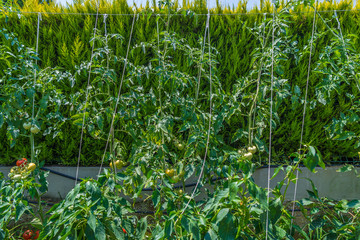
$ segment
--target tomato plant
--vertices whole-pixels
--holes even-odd
[[[13,148],[18,137],[26,136],[30,139],[31,153],[30,162],[35,162],[35,158],[39,151],[35,144],[35,135],[41,132],[43,136],[50,134],[55,137],[60,133],[61,129],[60,127],[66,120],[62,113],[70,104],[63,92],[57,88],[59,85],[66,84],[73,86],[74,80],[71,74],[67,72],[62,72],[55,68],[40,69],[36,62],[39,60],[37,53],[31,48],[25,47],[17,38],[13,33],[9,33],[5,28],[0,31],[2,40],[1,47],[7,49],[4,53],[7,60],[12,62],[12,66],[4,70],[1,76],[1,87],[0,91],[1,97],[0,120],[0,128],[5,122],[8,130],[7,137]]]
[[[131,238],[142,239],[146,231],[147,227],[146,218],[138,221],[135,216],[131,214],[133,211],[130,204],[123,198],[117,195],[118,190],[122,190],[122,186],[115,184],[114,180],[119,181],[120,178],[113,179],[111,172],[105,169],[104,174],[99,177],[99,181],[88,179],[83,181],[72,190],[60,204],[56,204],[50,211],[52,215],[39,235],[39,239],[61,239],[65,236],[78,239],[114,239],[118,238],[125,239],[124,233]],[[57,226],[55,229],[53,226]],[[75,229],[73,226],[77,226]]]
[[[13,147],[19,137],[28,137],[31,145],[31,160],[20,159],[10,171],[8,180],[1,178],[0,191],[0,212],[5,215],[0,222],[0,239],[13,239],[17,236],[26,239],[247,239],[293,239],[296,234],[306,239],[323,239],[327,238],[352,239],[359,236],[359,201],[336,201],[320,198],[314,185],[309,192],[310,198],[295,202],[308,222],[304,229],[296,225],[284,201],[290,185],[297,182],[296,174],[301,163],[313,173],[317,166],[325,167],[319,148],[302,142],[300,149],[291,155],[290,165],[277,167],[272,178],[281,173],[284,177],[270,190],[256,184],[253,174],[259,164],[258,159],[278,150],[268,148],[269,130],[282,128],[281,114],[291,102],[294,111],[306,103],[312,109],[331,102],[335,92],[344,92],[350,80],[358,84],[359,56],[353,49],[354,40],[344,38],[322,21],[334,36],[330,46],[326,47],[315,60],[314,76],[322,79],[313,90],[315,98],[310,100],[302,99],[300,86],[291,86],[291,80],[286,73],[286,67],[294,67],[306,60],[313,41],[300,50],[293,36],[289,34],[290,22],[289,12],[297,8],[296,3],[289,2],[283,8],[275,9],[273,17],[251,27],[244,26],[243,31],[249,31],[259,44],[250,51],[251,66],[246,76],[240,76],[233,87],[225,90],[218,69],[223,68],[220,54],[211,44],[211,39],[199,37],[197,42],[189,41],[171,29],[170,22],[179,14],[170,0],[159,2],[159,15],[155,17],[157,34],[155,38],[133,45],[127,57],[121,56],[115,47],[123,45],[123,37],[117,34],[102,35],[98,30],[90,41],[94,49],[91,60],[80,63],[73,74],[58,68],[41,69],[37,63],[38,57],[34,50],[19,43],[14,35],[2,30],[4,38],[0,45],[1,57],[7,67],[1,75],[0,101],[0,127],[5,124],[8,138]],[[47,214],[43,214],[41,197],[47,190],[46,173],[40,170],[42,165],[37,158],[40,148],[34,142],[47,135],[54,137],[60,134],[67,120],[80,127],[100,145],[109,145],[109,149],[93,149],[86,154],[105,151],[103,160],[110,165],[111,170],[105,169],[98,180],[84,179],[59,203],[53,206]],[[356,99],[359,88],[347,93],[346,98],[352,105],[351,109],[325,127],[330,139],[356,141],[359,148],[357,132],[358,113],[360,104]],[[134,204],[145,196],[153,212],[150,220],[134,210]],[[41,231],[24,230],[18,222],[25,213],[37,220]],[[65,89],[72,89],[73,84],[90,82],[88,89],[67,93]],[[25,199],[26,194],[38,201],[38,211],[34,211]],[[189,190],[188,180],[196,178],[195,189]],[[214,28],[209,16],[205,29]],[[124,69],[124,75],[119,75],[118,67]],[[80,161],[87,158],[79,152]],[[149,194],[144,193],[145,188],[152,190]],[[150,20],[151,16],[138,16]]]

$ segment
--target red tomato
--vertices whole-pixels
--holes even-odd
[[[33,239],[38,239],[39,235],[39,231],[38,229],[35,233],[35,235]]]
[[[122,229],[124,234],[128,233],[127,232],[123,227]]]
[[[23,234],[23,236],[22,234],[23,239],[28,240],[26,239],[31,239],[33,235],[33,231],[31,230],[26,230]]]
[[[25,158],[23,158],[19,160],[16,162],[16,165],[20,167],[24,167],[27,163],[27,159]]]

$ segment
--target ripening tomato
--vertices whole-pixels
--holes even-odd
[[[175,174],[175,169],[166,169],[165,173],[170,177],[173,177]]]
[[[35,233],[35,235],[33,239],[38,239],[39,235],[39,231],[38,229]]]
[[[125,162],[121,160],[117,160],[115,163],[116,168],[120,169],[126,165],[126,163]]]
[[[21,158],[23,159],[17,160],[16,165],[19,167],[24,167],[27,163],[27,159],[25,158]]]
[[[34,171],[36,168],[36,164],[34,163],[30,163],[27,168],[29,171]]]
[[[31,239],[33,235],[33,231],[31,230],[26,230],[23,234],[23,236],[22,234],[23,239],[28,240],[26,239]]]

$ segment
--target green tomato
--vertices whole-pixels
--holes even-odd
[[[31,127],[31,123],[24,123],[23,126],[24,129],[29,130]]]
[[[180,143],[176,145],[178,146],[177,147],[179,150],[183,150],[184,149],[184,145]]]
[[[246,159],[251,160],[253,156],[254,155],[250,152],[246,153],[245,152],[244,156]]]
[[[32,132],[30,133],[36,134],[40,132],[40,130],[37,126],[33,126],[34,127],[31,127],[30,131]]]
[[[172,180],[175,182],[178,182],[180,180],[179,176],[175,176],[173,178],[172,176]]]
[[[19,174],[17,174],[13,176],[13,179],[15,180],[19,180],[23,177]]]
[[[248,149],[247,150],[253,154],[256,153],[257,149],[256,146],[251,146],[253,147],[248,147]]]

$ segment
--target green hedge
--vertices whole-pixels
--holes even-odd
[[[263,12],[272,12],[269,1],[262,10],[254,9],[247,13],[241,1],[236,9],[223,9],[219,7],[211,10],[211,14],[233,13],[238,15],[212,15],[210,21],[211,43],[220,53],[218,70],[217,74],[225,91],[230,92],[238,78],[247,75],[252,66],[249,55],[259,44],[250,29],[260,24],[264,17]],[[82,62],[90,59],[91,51],[89,41],[92,36],[95,23],[95,15],[47,14],[43,13],[40,28],[39,54],[41,59],[40,66],[44,68],[49,66],[53,67],[57,66],[65,68],[70,71],[74,71],[76,66]],[[335,117],[350,107],[340,93],[333,100],[331,104],[317,107],[315,112],[308,108],[304,133],[304,140],[310,142],[321,150],[326,161],[331,161],[331,156],[355,156],[358,150],[353,148],[354,142],[336,142],[327,139],[324,128]],[[279,108],[280,125],[273,134],[274,156],[280,156],[297,150],[299,144],[302,115],[302,106],[292,106],[290,100]],[[42,147],[40,158],[49,163],[55,163],[67,165],[75,165],[80,141],[80,130],[74,126],[69,124],[64,127],[62,135],[55,139],[39,136]],[[100,13],[107,13],[106,25],[108,33],[119,33],[125,38],[123,42],[118,41],[109,46],[116,50],[115,54],[124,56],[130,32],[133,11],[127,4],[125,0],[110,2],[102,2]],[[22,13],[5,13],[0,16],[0,27],[16,33],[20,41],[29,46],[35,46],[36,34],[37,14]],[[170,31],[174,31],[186,39],[191,44],[197,43],[205,28],[206,15],[190,14],[186,16],[181,15],[171,16]],[[152,11],[147,8],[143,9],[137,8],[138,14],[135,24],[132,46],[156,38],[156,14],[164,12],[158,9],[151,15],[143,15]],[[287,34],[292,37],[292,41],[297,42],[297,48],[302,49],[309,42],[313,16],[311,12],[291,13],[289,21],[291,31]],[[27,156],[30,151],[26,142],[19,141],[12,149],[6,139],[6,125],[0,129],[0,164],[12,164],[15,158]],[[298,64],[288,60],[285,74],[293,89],[296,85],[305,90],[308,58],[304,57]],[[84,13],[96,13],[95,1],[87,1],[83,5],[77,4],[65,9],[55,5],[37,6],[31,6],[25,2],[22,12],[36,11],[36,7],[40,11]],[[104,143],[95,141],[90,136],[85,136],[84,141],[82,165],[94,165],[98,163],[104,147]],[[360,35],[360,13],[356,11],[337,12],[344,36]],[[322,22],[318,19],[316,27],[317,37],[314,48],[313,62],[317,61],[319,54],[317,50],[327,45],[332,37]],[[344,1],[337,4],[326,3],[320,6],[319,10],[324,11],[336,8],[340,10],[351,9],[349,2]],[[184,8],[193,13],[208,13],[203,4],[197,1]],[[313,87],[320,81],[313,72],[310,77],[309,97],[310,102],[314,97]],[[330,19],[328,25],[338,27],[332,12],[322,12],[323,19]],[[130,61],[136,64],[147,62],[143,58],[135,54],[130,56]],[[98,29],[104,34],[104,27],[103,16],[100,15]],[[354,92],[354,86],[347,86],[342,88],[343,92]],[[360,38],[354,38],[354,46],[360,49]],[[178,56],[180,66],[186,66],[180,62],[185,61],[185,57]],[[76,85],[75,89],[85,88],[85,83]],[[301,6],[295,11],[310,11],[306,8]],[[159,25],[160,29],[165,30],[164,23],[160,20]],[[131,15],[123,16],[109,15],[118,13]],[[301,91],[302,97],[305,91]]]

